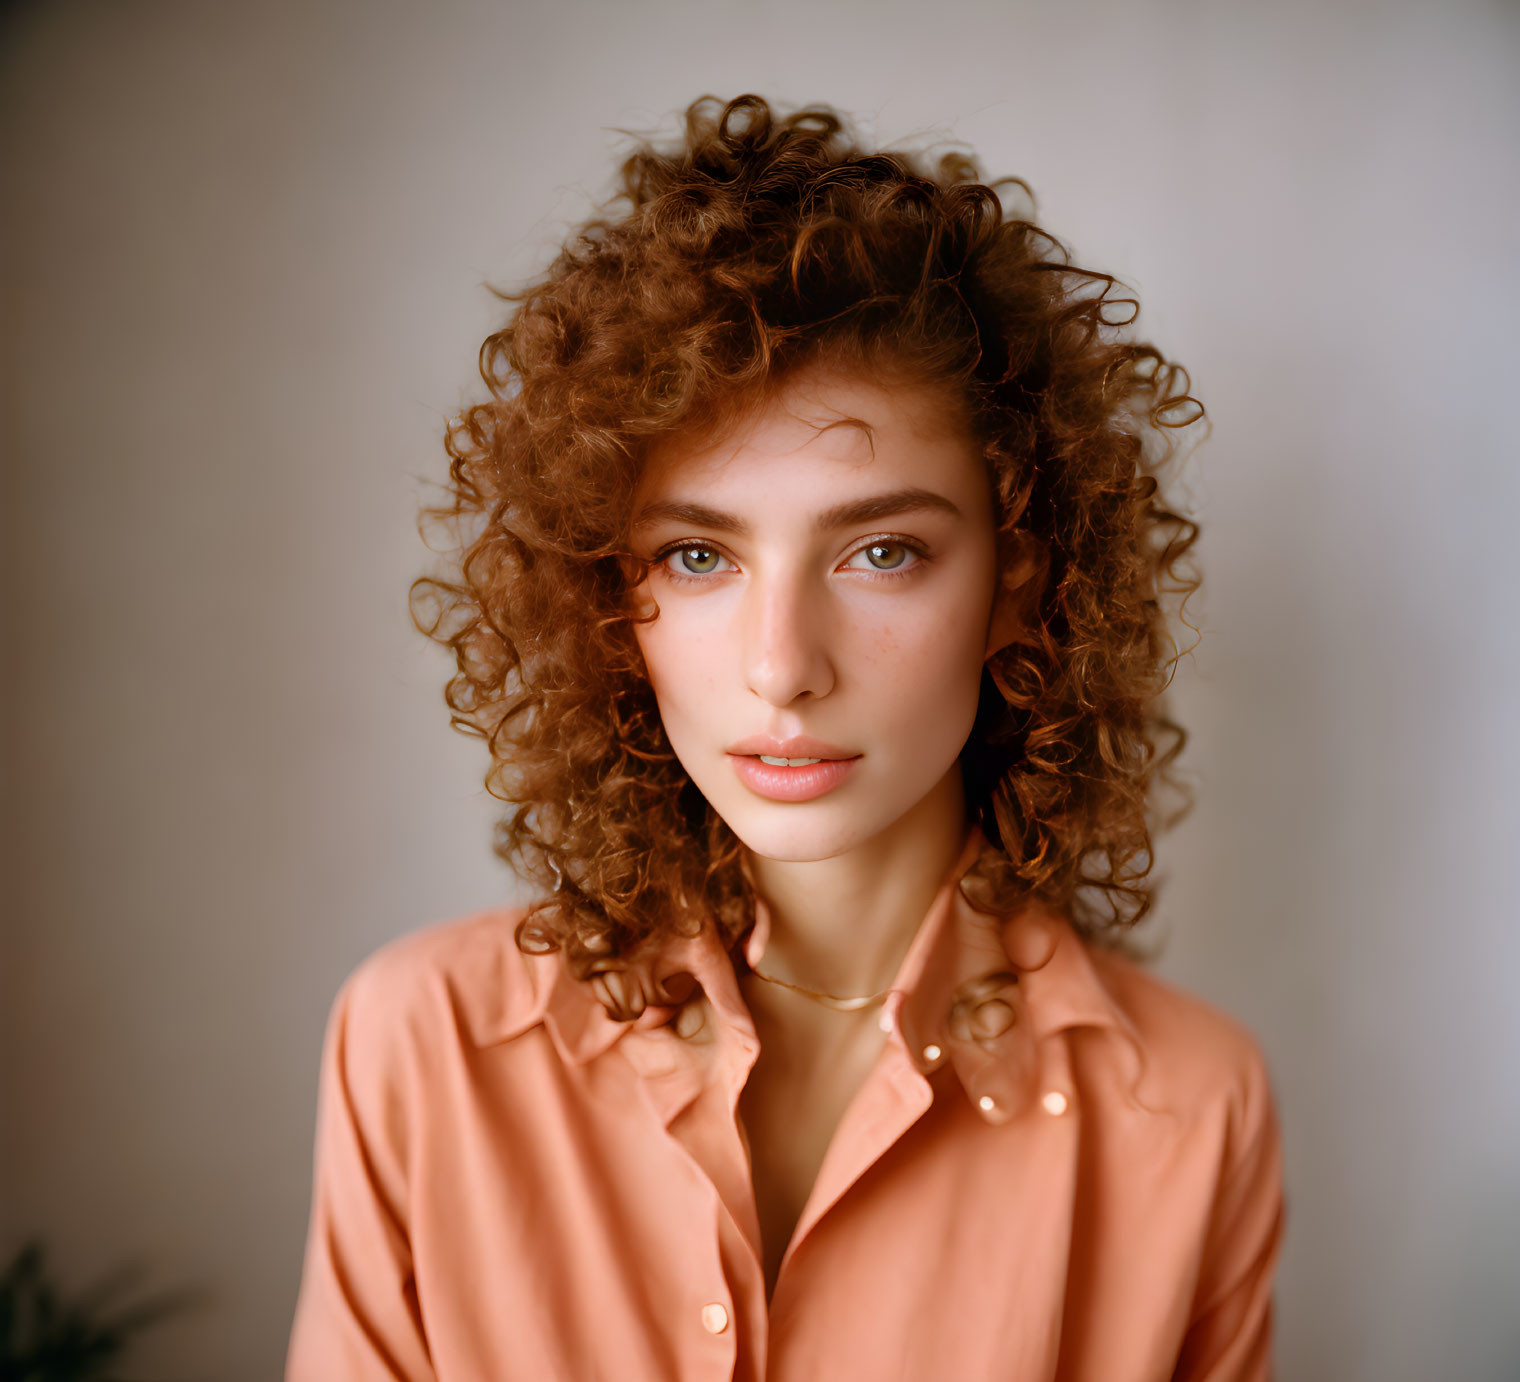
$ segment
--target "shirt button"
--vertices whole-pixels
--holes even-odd
[[[727,1309],[720,1303],[712,1302],[703,1306],[701,1313],[702,1322],[705,1328],[712,1334],[719,1334],[727,1328],[729,1320]]]
[[[1046,1093],[1042,1098],[1041,1102],[1046,1111],[1053,1115],[1060,1115],[1066,1111],[1068,1104],[1066,1096],[1060,1090],[1053,1090]]]

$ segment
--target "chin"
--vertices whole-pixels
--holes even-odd
[[[879,802],[865,808],[859,798],[796,803],[770,802],[753,797],[742,801],[714,802],[715,808],[746,848],[759,857],[785,862],[814,862],[844,854],[872,838],[899,816]]]
[[[834,857],[846,851],[858,841],[853,832],[820,830],[816,826],[784,825],[770,827],[750,821],[735,822],[730,819],[729,824],[746,848],[754,855],[770,860],[792,862],[814,862]]]

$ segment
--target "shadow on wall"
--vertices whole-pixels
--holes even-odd
[[[120,1375],[118,1369],[135,1337],[159,1321],[186,1308],[210,1303],[210,1292],[204,1288],[181,1288],[129,1304],[119,1303],[120,1294],[142,1278],[142,1265],[128,1263],[68,1303],[49,1276],[42,1242],[34,1238],[22,1246],[0,1276],[0,1378],[26,1382],[105,1382]]]

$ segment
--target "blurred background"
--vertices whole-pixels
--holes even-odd
[[[320,1037],[337,986],[364,955],[402,931],[519,896],[491,849],[484,748],[450,731],[441,691],[450,663],[410,625],[406,587],[431,564],[414,522],[445,474],[444,419],[481,395],[475,352],[505,311],[485,288],[528,279],[609,188],[624,129],[674,134],[677,111],[702,92],[833,103],[878,145],[948,142],[1034,187],[1041,224],[1140,291],[1139,332],[1189,367],[1214,429],[1181,476],[1202,530],[1201,644],[1175,682],[1199,807],[1161,846],[1160,969],[1246,1020],[1268,1052],[1286,1134],[1290,1225],[1277,1291],[1280,1376],[1305,1382],[1520,1378],[1520,942],[1511,880],[1520,830],[1515,423],[1520,12],[1512,3],[1011,3],[779,0],[759,9],[717,1],[141,3],[10,3],[0,21],[0,153],[3,157],[4,763],[0,1250],[44,1235],[67,1284],[140,1259],[158,1284],[203,1286],[208,1302],[144,1336],[134,1376],[250,1382],[280,1374],[307,1229]]]

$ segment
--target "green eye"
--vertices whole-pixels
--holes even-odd
[[[873,571],[885,577],[906,577],[916,572],[927,560],[927,553],[913,540],[892,538],[875,540],[856,548],[850,559],[852,564],[864,554],[869,566],[853,565],[847,569]],[[654,558],[655,563],[663,567],[667,579],[677,582],[699,582],[709,575],[719,574],[718,563],[727,559],[719,550],[704,543],[692,541],[668,546]]]
[[[890,570],[900,567],[905,559],[908,550],[905,544],[897,542],[879,542],[862,549],[868,554],[868,559],[875,563],[875,554],[883,551],[888,552],[895,550],[902,554],[897,561],[883,566],[877,566],[877,569]]]
[[[713,564],[720,557],[713,549],[697,546],[689,546],[676,549],[668,555],[679,556],[683,568],[692,574],[705,574],[712,569],[712,565],[692,564],[688,559],[693,553]]]

